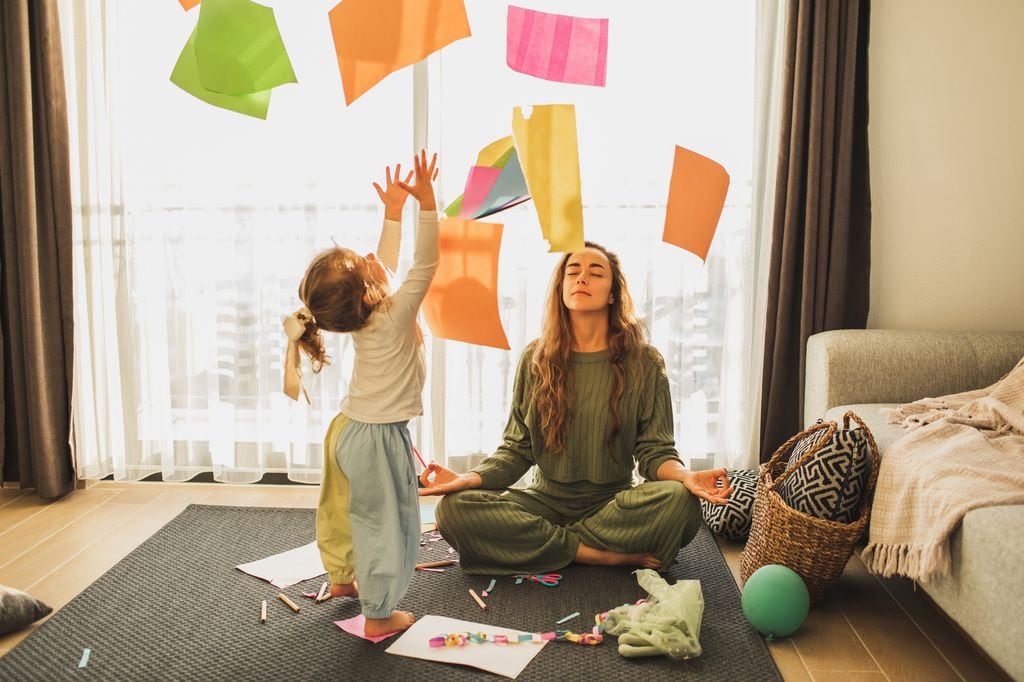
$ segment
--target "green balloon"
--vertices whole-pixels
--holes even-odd
[[[800,627],[807,615],[809,608],[809,595],[805,583],[798,574],[786,566],[775,564],[770,564],[761,567],[750,576],[743,587],[741,598],[742,610],[753,627],[769,639],[789,636]]]

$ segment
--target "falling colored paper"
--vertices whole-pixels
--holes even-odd
[[[705,260],[723,209],[730,181],[728,173],[720,164],[695,152],[676,146],[667,206],[663,240],[693,253]]]
[[[509,135],[490,144],[479,152],[476,163],[479,166],[484,166],[503,167],[514,148],[514,143],[513,136]]]
[[[273,9],[249,0],[205,0],[200,7],[195,43],[196,59],[199,69],[200,81],[205,89],[224,94],[241,95],[267,90],[280,85],[297,81],[279,31]]]
[[[486,166],[472,166],[469,172],[458,214],[460,218],[473,218],[481,206],[500,175],[503,169]]]
[[[543,236],[549,243],[549,252],[573,252],[584,248],[582,203],[575,112],[574,105],[538,105],[533,107],[528,118],[521,107],[514,107],[512,125],[515,146],[530,194],[534,201]]]
[[[479,152],[476,163],[476,167],[490,167],[500,169],[500,173],[479,205],[472,211],[463,209],[464,194],[458,197],[446,207],[445,212],[448,216],[475,219],[488,216],[529,200],[529,194],[519,161],[515,150],[512,136],[508,136],[490,144]],[[467,189],[470,183],[467,179]]]
[[[456,217],[460,214],[463,197],[462,195],[459,195],[454,201],[447,205],[444,212],[450,217]]]
[[[187,11],[191,9],[200,3],[200,0],[179,0],[179,2],[183,8],[183,9]]]
[[[424,615],[414,622],[412,626],[387,648],[386,653],[440,662],[469,666],[514,679],[519,676],[536,655],[546,646],[547,641],[508,645],[485,644],[464,646],[431,648],[428,640],[441,634],[467,632],[487,634],[489,641],[493,641],[494,635],[505,635],[513,637],[528,633],[488,624],[476,623],[433,615]],[[471,597],[466,593],[465,598],[471,604]]]
[[[529,199],[529,193],[516,150],[512,149],[509,156],[496,180],[474,216],[476,218],[482,218],[523,202]]]
[[[471,35],[464,0],[417,0],[406,2],[397,2],[377,0],[344,0],[329,11],[329,18],[347,105],[351,103],[391,73],[421,60],[451,43]]]
[[[326,573],[315,541],[303,546],[256,561],[235,566],[238,570],[266,581],[277,587],[282,588],[322,575]]]
[[[398,634],[398,631],[393,632],[378,636],[367,636],[365,633],[365,617],[361,614],[345,620],[335,621],[334,624],[344,631],[366,640],[377,643]]]
[[[604,87],[606,79],[607,63],[608,19],[577,17],[543,12],[510,5],[508,9],[506,59],[508,66],[515,71],[547,80]]]
[[[271,89],[244,95],[228,95],[211,91],[203,87],[200,79],[194,46],[197,31],[193,30],[180,55],[170,77],[171,82],[198,99],[218,107],[262,119],[266,119],[270,101]]]
[[[435,337],[504,349],[510,349],[499,315],[497,292],[498,259],[503,225],[448,218],[440,222],[440,253],[438,267],[422,306],[428,326]]]

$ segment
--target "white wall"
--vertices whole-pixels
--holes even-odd
[[[1024,329],[1024,0],[879,0],[872,3],[869,64],[871,182],[873,206],[870,328],[986,330]]]

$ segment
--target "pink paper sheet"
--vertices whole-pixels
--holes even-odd
[[[472,218],[481,206],[503,169],[487,166],[471,166],[464,190],[463,197],[459,213],[459,218]]]
[[[608,19],[577,17],[543,12],[509,5],[507,17],[507,64],[513,70],[547,80],[604,87],[606,82],[607,60]]]
[[[365,634],[365,620],[364,615],[360,614],[349,619],[333,622],[344,631],[372,642],[377,643],[400,633],[397,631],[380,636],[370,637]]]

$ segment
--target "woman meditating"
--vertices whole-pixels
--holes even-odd
[[[465,573],[488,575],[549,572],[572,563],[639,566],[664,570],[672,564],[680,548],[694,537],[702,521],[697,497],[723,505],[731,492],[725,470],[689,471],[683,465],[674,446],[672,403],[664,362],[659,352],[646,342],[646,330],[636,316],[617,255],[590,241],[583,250],[564,256],[553,274],[541,336],[525,349],[518,364],[512,406],[502,443],[494,454],[468,473],[458,474],[432,462],[422,474],[420,495],[445,495],[435,512],[439,532],[458,552]],[[537,466],[532,485],[526,490],[507,489],[532,467]],[[633,487],[634,464],[646,482]]]

